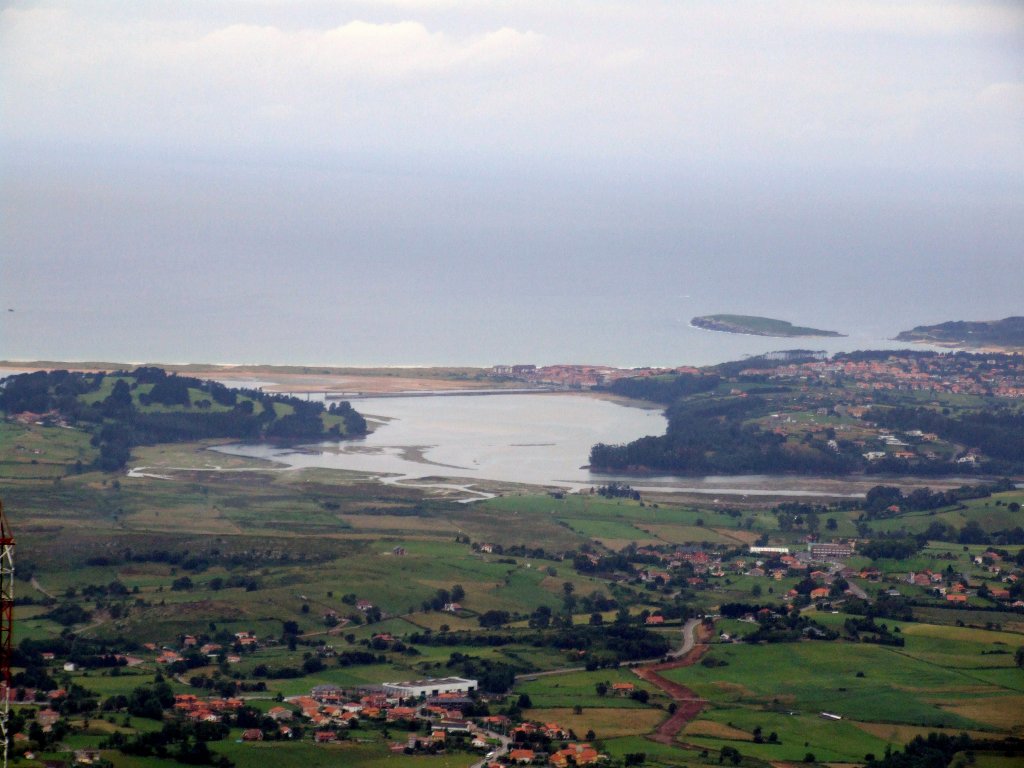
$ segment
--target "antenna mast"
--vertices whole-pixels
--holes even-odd
[[[0,500],[0,738],[3,750],[3,768],[8,766],[10,735],[8,731],[10,706],[13,617],[14,600],[13,596],[14,574],[14,539]]]

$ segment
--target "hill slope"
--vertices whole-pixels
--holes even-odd
[[[985,321],[951,321],[929,326],[918,326],[909,331],[903,331],[895,339],[899,341],[975,347],[987,346],[1002,347],[1024,347],[1024,316],[1011,316],[1001,320]]]
[[[805,337],[809,336],[828,337],[840,337],[844,335],[834,331],[796,326],[787,321],[757,316],[726,314],[716,314],[694,317],[691,321],[692,326],[704,329],[739,334],[779,337]]]

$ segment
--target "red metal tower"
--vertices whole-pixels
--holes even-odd
[[[14,577],[14,539],[0,500],[0,739],[2,743],[4,768],[8,765],[9,736],[8,723],[10,702],[13,618],[14,599],[13,595]]]

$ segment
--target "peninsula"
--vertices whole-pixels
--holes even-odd
[[[841,337],[845,335],[834,331],[796,326],[787,321],[757,316],[726,314],[715,314],[695,317],[691,321],[691,326],[699,328],[730,333],[775,337]]]
[[[982,347],[1008,349],[1017,349],[1024,348],[1024,316],[1012,316],[1001,320],[985,321],[951,321],[929,326],[918,326],[909,331],[900,332],[895,340],[958,347]]]

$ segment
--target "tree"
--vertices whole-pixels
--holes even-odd
[[[719,760],[720,765],[726,758],[734,765],[738,765],[742,759],[742,755],[736,748],[727,746],[720,749]]]
[[[497,627],[507,623],[510,619],[510,615],[508,611],[492,610],[487,611],[478,618],[479,623],[481,627]]]
[[[465,596],[465,590],[460,584],[456,584],[452,586],[450,593],[452,603],[453,602],[458,602],[462,600]]]

